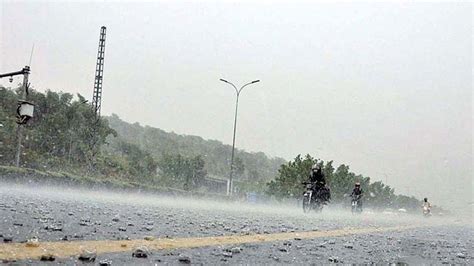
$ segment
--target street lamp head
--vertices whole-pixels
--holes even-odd
[[[227,80],[221,78],[221,79],[219,80],[224,82],[229,83]]]
[[[255,83],[260,82],[260,80],[255,80],[251,82],[252,84]]]

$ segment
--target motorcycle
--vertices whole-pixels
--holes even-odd
[[[306,188],[305,192],[303,194],[303,201],[302,199],[304,213],[307,213],[313,210],[317,212],[321,212],[323,208],[324,205],[326,204],[330,197],[330,193],[328,188],[324,187],[320,189],[315,191],[313,185],[313,184],[305,182]]]
[[[351,206],[351,210],[353,214],[356,213],[361,213],[362,211],[362,207],[361,200],[360,196],[358,196],[354,195],[353,197],[352,195]]]

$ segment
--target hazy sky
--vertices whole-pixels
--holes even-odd
[[[81,94],[91,99],[100,25],[107,26],[106,54],[104,75],[103,114],[115,113],[128,122],[137,122],[182,134],[190,134],[231,144],[235,97],[233,89],[218,78],[225,78],[240,85],[257,78],[263,82],[245,88],[240,99],[236,147],[291,159],[300,153],[308,153],[325,160],[334,159],[337,164],[346,163],[357,173],[388,181],[399,192],[429,197],[437,204],[447,205],[473,200],[473,173],[472,140],[473,136],[472,65],[472,5],[468,3],[448,4],[444,3],[430,4],[391,3],[379,4],[345,3],[241,3],[183,2],[167,1],[159,3],[47,2],[20,2],[3,0],[0,5],[0,73],[18,70],[28,63],[31,47],[35,44],[31,80],[35,88],[41,91],[48,89]],[[8,85],[5,79],[0,84]]]

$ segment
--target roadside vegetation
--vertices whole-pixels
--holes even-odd
[[[208,140],[195,136],[187,136],[166,132],[160,129],[125,122],[116,115],[96,119],[91,104],[82,96],[59,92],[47,91],[43,93],[30,89],[29,100],[36,104],[34,116],[24,127],[21,160],[21,167],[43,171],[64,172],[79,176],[169,187],[185,190],[199,190],[205,192],[205,181],[219,182],[221,186],[225,184],[230,166],[229,157],[232,147],[215,140]],[[17,142],[16,105],[20,90],[0,87],[0,165],[11,166],[14,160]],[[273,178],[278,168],[285,160],[278,158],[269,158],[263,153],[252,153],[236,150],[235,175],[237,182],[252,184],[257,181],[263,184]],[[242,185],[250,190],[250,186]]]
[[[97,180],[121,184],[129,184],[133,187],[167,188],[206,193],[223,193],[230,165],[231,146],[215,140],[205,140],[201,137],[180,135],[136,123],[132,124],[122,120],[116,115],[96,119],[92,107],[83,96],[60,92],[47,91],[43,93],[31,89],[29,100],[36,104],[34,116],[25,127],[23,146],[21,157],[21,167],[34,171],[41,176],[53,176],[78,180]],[[420,202],[415,198],[395,194],[395,190],[379,181],[372,182],[370,178],[351,172],[348,165],[333,166],[333,161],[325,162],[307,155],[303,157],[299,155],[293,160],[288,162],[280,158],[271,158],[261,152],[253,153],[236,150],[235,173],[236,186],[241,196],[248,192],[252,192],[279,200],[300,198],[304,188],[301,183],[306,181],[311,167],[315,163],[320,164],[326,175],[334,203],[343,203],[349,201],[347,197],[356,181],[360,182],[366,195],[365,203],[371,207],[415,210],[419,209]],[[0,87],[0,166],[0,172],[2,176],[14,171],[11,166],[14,159],[16,148],[16,103],[19,96],[19,90]]]
[[[303,187],[302,183],[307,181],[312,165],[316,164],[320,165],[326,177],[327,183],[331,190],[331,202],[338,204],[347,205],[351,202],[349,197],[356,182],[360,182],[362,190],[364,191],[364,205],[370,207],[381,210],[391,208],[395,210],[402,209],[409,211],[419,211],[420,207],[420,201],[414,197],[410,197],[402,195],[396,195],[394,189],[380,181],[371,182],[371,178],[351,172],[348,165],[339,165],[336,169],[333,165],[333,161],[324,162],[309,155],[304,156],[298,155],[295,159],[281,166],[279,170],[276,178],[268,183],[267,194],[279,200],[287,198],[301,198]]]

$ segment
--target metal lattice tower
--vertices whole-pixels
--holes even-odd
[[[100,35],[98,51],[96,68],[95,72],[95,76],[93,96],[92,105],[93,105],[96,117],[100,117],[101,105],[102,90],[103,80],[103,72],[104,64],[105,50],[106,28],[105,26],[101,26]]]

